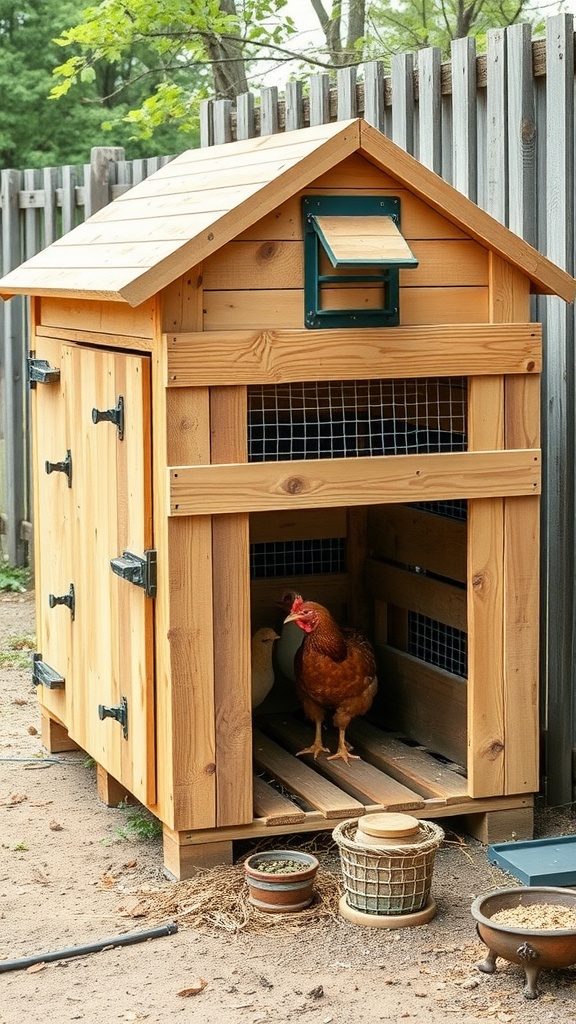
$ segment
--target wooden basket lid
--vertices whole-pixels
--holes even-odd
[[[384,838],[399,838],[413,836],[418,832],[420,827],[417,819],[407,814],[388,812],[390,813],[374,813],[361,817],[358,822],[358,828],[367,835]]]

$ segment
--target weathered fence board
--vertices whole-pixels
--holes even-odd
[[[437,48],[393,57],[390,75],[379,61],[337,71],[335,86],[327,72],[312,76],[308,82],[289,82],[283,99],[275,86],[239,97],[235,107],[229,100],[204,101],[200,110],[201,145],[212,145],[361,115],[563,267],[572,272],[574,255],[574,24],[572,15],[561,14],[547,21],[545,38],[533,40],[527,24],[488,32],[486,53],[477,55],[473,38],[454,41],[451,61],[442,63]],[[576,609],[574,589],[575,437],[574,311],[556,299],[539,299],[533,304],[546,332],[543,399],[544,448],[542,638],[543,727],[547,741],[548,800],[564,804],[572,799],[572,751],[576,746],[573,699],[576,682],[576,642],[572,624]],[[23,171],[1,172],[2,272],[7,271],[172,158],[125,161],[119,149],[94,150],[91,165]],[[30,520],[27,475],[27,394],[25,366],[26,303],[14,298],[2,307],[0,359],[0,402],[3,460],[0,470],[0,508],[5,550],[13,563],[24,561]]]

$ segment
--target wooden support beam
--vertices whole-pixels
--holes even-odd
[[[418,326],[365,330],[360,347],[351,332],[342,329],[322,330],[322,360],[310,359],[311,332],[303,330],[228,330],[166,334],[167,356],[167,386],[174,387],[207,384],[231,385],[339,379],[354,380],[366,378],[410,378],[441,375],[472,376],[485,373],[488,365],[491,374],[538,373],[541,368],[541,325],[528,323],[491,325],[481,324]]]
[[[318,460],[221,465],[183,465],[170,467],[170,515],[177,518],[193,515],[379,504],[390,503],[538,494],[540,487],[540,452],[530,449],[513,451],[482,451],[389,456],[352,459],[341,458]]]

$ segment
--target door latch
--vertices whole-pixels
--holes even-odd
[[[98,707],[99,720],[103,720],[109,717],[119,722],[122,726],[124,739],[128,739],[128,705],[126,697],[122,697],[120,706],[108,706],[101,704]]]
[[[106,410],[99,410],[95,408],[92,409],[92,420],[95,425],[99,422],[108,421],[114,423],[117,427],[119,440],[123,440],[124,436],[124,400],[123,396],[119,396],[116,407]]]
[[[51,593],[49,594],[48,599],[49,607],[53,608],[60,604],[68,607],[71,613],[72,622],[75,618],[75,595],[74,584],[70,584],[69,592],[64,595],[57,596]]]
[[[34,685],[42,685],[49,689],[65,689],[65,679],[59,672],[43,661],[41,653],[34,653],[32,657],[32,677]]]
[[[155,598],[157,591],[157,551],[153,549],[145,550],[143,558],[128,551],[124,551],[121,556],[112,559],[110,563],[112,570],[115,574],[131,583],[144,589],[147,596]]]
[[[45,463],[45,470],[48,475],[54,472],[62,472],[68,477],[68,487],[72,487],[72,462],[71,451],[67,450],[64,460],[52,463],[47,460]]]
[[[30,356],[28,359],[28,379],[30,388],[34,389],[38,383],[47,384],[57,382],[60,378],[60,369],[56,367],[52,367],[46,359]]]

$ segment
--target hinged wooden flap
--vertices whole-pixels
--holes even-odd
[[[312,215],[311,219],[333,266],[356,264],[389,264],[406,267],[416,267],[418,262],[392,218],[388,216],[320,216]]]

